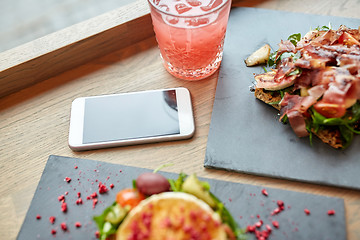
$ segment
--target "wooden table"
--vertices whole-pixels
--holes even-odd
[[[141,0],[129,5],[0,54],[0,142],[1,186],[0,195],[0,235],[2,239],[15,239],[18,233],[49,155],[57,155],[84,158],[141,167],[152,168],[171,162],[173,166],[165,169],[171,172],[194,172],[199,176],[323,195],[343,198],[345,203],[348,239],[360,239],[360,191],[254,176],[224,171],[204,169],[203,164],[217,80],[217,74],[205,80],[193,82],[179,80],[169,75],[162,66],[148,13],[149,9],[145,0]],[[72,152],[67,145],[71,101],[76,97],[172,87],[182,86],[188,88],[192,95],[196,127],[196,133],[191,140],[142,145],[83,152]],[[271,0],[234,1],[233,6],[254,7],[357,18],[360,12],[360,2],[356,0],[319,1]]]

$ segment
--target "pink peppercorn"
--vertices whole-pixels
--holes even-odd
[[[54,216],[50,216],[52,217],[49,217],[49,220],[51,224],[55,224],[54,223],[56,219]]]
[[[76,228],[80,228],[81,227],[81,223],[79,222],[75,222],[75,226]]]
[[[61,227],[63,231],[67,231],[67,226],[65,222],[63,222],[62,224],[61,222]]]
[[[335,210],[331,209],[333,210],[328,210],[327,214],[330,215],[335,215]]]

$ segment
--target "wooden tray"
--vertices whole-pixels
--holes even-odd
[[[124,48],[148,38],[154,35],[151,25],[151,19],[149,15],[149,10],[147,5],[136,2],[132,4],[112,11],[46,36],[13,49],[4,52],[0,54],[0,85],[2,86],[0,90],[0,97],[10,94],[30,85],[57,75],[63,72],[88,62],[97,57],[103,56],[111,52]]]

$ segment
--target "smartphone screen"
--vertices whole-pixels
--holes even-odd
[[[85,98],[84,114],[83,139],[84,144],[90,143],[105,142],[150,137],[171,135],[180,133],[179,121],[176,90],[166,90],[162,91],[157,91],[119,95],[91,98]]]
[[[195,125],[192,108],[190,92],[185,88],[180,87],[178,88],[162,89],[97,96],[83,97],[76,98],[72,103],[70,119],[69,136],[69,146],[72,150],[77,151],[139,144],[186,139],[192,137],[195,131]]]

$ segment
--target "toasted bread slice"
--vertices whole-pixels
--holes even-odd
[[[157,240],[169,239],[176,240],[185,240],[190,239],[194,234],[198,237],[195,239],[207,239],[226,240],[227,236],[219,215],[212,210],[205,202],[189,194],[178,192],[167,192],[154,195],[143,201],[130,212],[118,229],[116,238],[117,240],[136,239],[142,235],[140,239]]]
[[[342,148],[343,146],[342,140],[339,131],[335,129],[320,129],[317,131],[314,130],[316,129],[312,129],[313,134],[315,135],[325,143],[330,145],[331,147],[336,148]],[[281,95],[276,92],[268,91],[261,88],[256,88],[255,91],[255,97],[260,100],[268,104],[269,104],[278,110],[280,110],[280,105],[278,104],[274,104],[274,102],[280,102],[281,100]]]
[[[280,111],[280,104],[278,104],[281,100],[281,96],[278,92],[272,91],[268,91],[261,88],[255,88],[255,92],[254,93],[256,98],[272,106],[278,110]]]
[[[331,147],[336,148],[342,148],[343,146],[342,140],[340,134],[341,133],[337,130],[327,129],[321,129],[316,132],[313,128],[312,131],[312,132],[325,143],[329,144]]]

